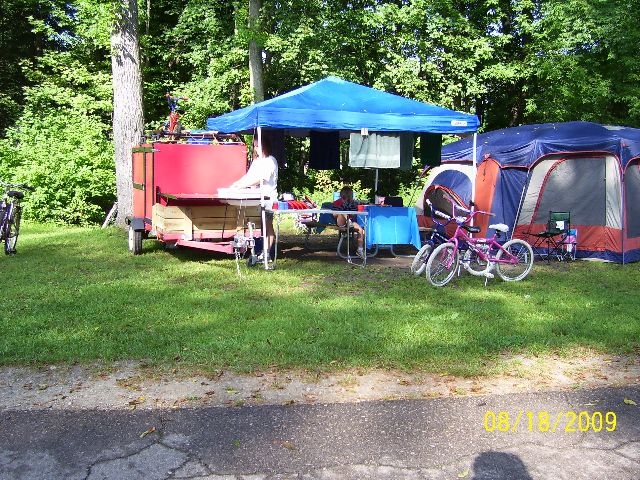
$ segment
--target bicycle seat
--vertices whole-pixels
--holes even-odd
[[[499,231],[503,233],[505,233],[509,231],[509,227],[505,224],[501,223],[497,224],[495,224],[489,225],[488,229],[493,229]]]
[[[470,233],[477,233],[481,231],[480,227],[476,226],[463,225],[462,227],[467,231]]]
[[[8,190],[7,195],[20,200],[24,198],[24,194],[22,192],[16,191],[9,191]]]

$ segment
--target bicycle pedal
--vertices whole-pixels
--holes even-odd
[[[495,278],[494,274],[490,272],[485,272],[484,275],[487,279],[491,279]]]

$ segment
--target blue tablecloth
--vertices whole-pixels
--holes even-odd
[[[366,238],[367,248],[371,248],[374,245],[406,245],[411,244],[417,249],[421,248],[421,243],[415,208],[411,207],[399,207],[367,206],[366,209],[369,214],[367,221]]]

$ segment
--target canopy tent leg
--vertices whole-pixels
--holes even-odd
[[[477,134],[475,131],[473,134],[472,156],[473,158],[472,162],[473,168],[472,194],[471,198],[475,203],[476,199],[475,197],[476,193],[476,188],[477,166]]]

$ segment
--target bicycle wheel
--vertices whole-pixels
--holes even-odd
[[[459,259],[454,243],[448,242],[440,245],[434,249],[427,262],[426,267],[426,275],[430,283],[435,286],[444,286],[453,278],[458,268]]]
[[[500,250],[496,255],[496,259],[500,260],[503,255],[511,255],[518,259],[517,263],[507,263],[497,262],[496,269],[499,276],[505,281],[519,281],[526,277],[531,270],[533,263],[533,252],[531,246],[526,241],[518,239],[507,241],[503,246],[504,250]]]
[[[425,272],[426,265],[427,261],[433,249],[433,244],[429,242],[424,245],[421,248],[416,254],[412,262],[411,267],[411,271],[414,275],[418,276]]]
[[[136,230],[130,225],[128,229],[128,245],[129,251],[135,255],[139,255],[142,251],[142,231]]]
[[[464,252],[460,261],[465,269],[471,274],[477,276],[484,275],[488,268],[488,263],[480,258],[477,253],[469,248],[467,248]],[[486,254],[486,250],[484,253]]]
[[[16,206],[7,222],[4,236],[5,242],[5,255],[16,254],[16,247],[18,239],[20,224],[21,211],[20,207]]]

